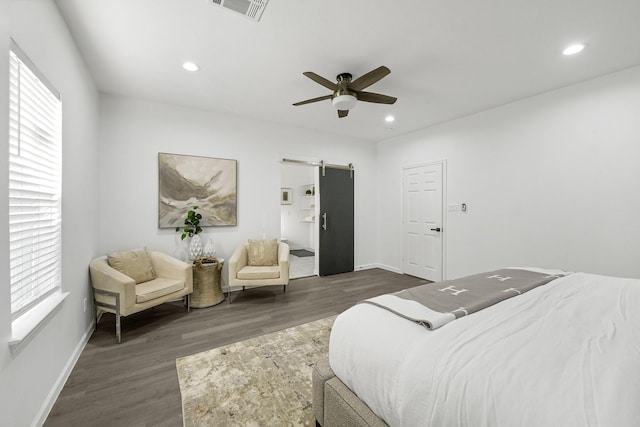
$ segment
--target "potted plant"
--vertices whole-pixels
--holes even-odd
[[[184,228],[176,227],[176,232],[181,232],[182,230],[181,240],[184,240],[187,236],[191,238],[190,246],[189,247],[191,259],[198,259],[202,254],[203,248],[201,240],[198,234],[203,231],[199,224],[200,220],[202,219],[202,215],[197,212],[198,206],[194,206],[193,209],[189,210],[184,221]]]

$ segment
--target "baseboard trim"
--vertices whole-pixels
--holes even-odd
[[[361,270],[365,270],[369,269],[378,268],[386,270],[395,273],[399,274],[403,274],[403,273],[400,269],[383,264],[377,263],[374,263],[370,264],[366,264],[358,266],[357,265],[355,269],[356,271]]]
[[[377,268],[377,264],[365,264],[361,265],[358,265],[354,267],[354,271],[366,270],[370,269]]]
[[[95,320],[93,320],[85,332],[51,390],[37,415],[32,426],[33,427],[43,426],[63,388],[92,334],[95,329]]]

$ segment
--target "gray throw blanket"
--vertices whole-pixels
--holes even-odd
[[[532,289],[545,284],[561,276],[548,274],[521,269],[503,269],[485,273],[473,275],[454,280],[432,283],[401,291],[394,294],[383,295],[359,302],[376,305],[424,326],[428,329],[436,329],[457,318],[473,313],[509,298],[519,295]]]

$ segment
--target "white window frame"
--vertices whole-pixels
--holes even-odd
[[[9,343],[12,350],[16,349],[29,337],[58,309],[68,293],[62,293],[61,281],[62,261],[62,137],[62,105],[60,95],[12,39],[10,45],[9,162],[9,240],[12,337]]]

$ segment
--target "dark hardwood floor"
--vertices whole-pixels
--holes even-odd
[[[193,309],[188,314],[180,302],[169,303],[122,319],[122,344],[116,344],[114,328],[115,316],[106,313],[86,346],[46,421],[45,426],[124,426],[128,427],[157,426],[182,426],[180,394],[175,364],[177,358],[214,348],[340,313],[362,299],[419,285],[428,282],[414,277],[395,274],[381,269],[373,269],[325,277],[315,277],[292,280],[284,293],[281,286],[257,288],[232,293],[231,300],[209,308]]]

